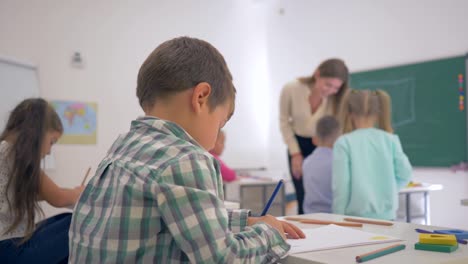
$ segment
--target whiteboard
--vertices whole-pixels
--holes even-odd
[[[17,104],[24,99],[32,97],[39,97],[39,82],[38,78],[37,67],[31,64],[20,62],[4,57],[0,57],[0,131],[3,131],[10,113]]]

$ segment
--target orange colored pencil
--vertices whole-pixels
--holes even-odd
[[[387,226],[391,226],[394,224],[390,222],[377,221],[373,220],[362,219],[350,218],[344,218],[343,220],[345,221],[361,223],[368,224],[380,225]]]
[[[307,220],[307,218],[297,217],[291,216],[287,216],[283,218],[286,220],[291,221],[296,221]]]
[[[334,224],[334,225],[350,227],[361,227],[364,225],[360,223],[354,223],[340,222],[328,221],[312,219],[303,219],[305,220],[301,220],[298,222],[305,224],[310,224],[325,225]]]
[[[308,224],[313,224],[324,225],[333,224],[341,226],[356,227],[362,227],[363,225],[359,223],[353,223],[339,222],[322,220],[312,219],[300,217],[290,216],[284,217],[285,220],[292,221],[297,221],[301,223]]]

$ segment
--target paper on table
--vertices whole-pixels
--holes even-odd
[[[333,225],[327,225],[327,226],[311,229],[303,229],[303,231],[306,235],[306,239],[288,239],[287,241],[291,246],[290,254],[324,250],[341,248],[365,245],[385,243],[399,241],[403,240],[401,239],[385,235],[376,234],[350,228]]]

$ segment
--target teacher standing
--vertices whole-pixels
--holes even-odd
[[[318,120],[325,115],[336,115],[342,97],[348,87],[349,71],[343,60],[337,59],[328,59],[321,63],[311,76],[299,78],[286,84],[282,91],[280,99],[280,127],[284,142],[287,144],[288,152],[289,167],[296,193],[298,205],[298,214],[303,214],[303,210],[304,190],[302,178],[302,165],[303,159],[313,152],[316,146],[312,142],[312,137],[315,136],[315,127]]]

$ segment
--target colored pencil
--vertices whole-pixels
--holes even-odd
[[[332,224],[341,226],[356,227],[361,227],[363,226],[362,223],[353,223],[341,222],[322,220],[305,218],[301,217],[288,216],[283,218],[286,220],[291,221],[297,221],[304,224],[308,224],[327,225]]]
[[[299,217],[289,216],[284,217],[285,220],[294,221],[298,221],[307,220],[307,218]]]
[[[299,221],[300,223],[307,224],[327,225],[333,224],[335,224],[334,225],[350,227],[361,227],[364,225],[361,223],[354,223],[340,222],[328,221],[312,219],[304,219]]]
[[[403,244],[396,244],[391,246],[390,246],[380,249],[367,253],[362,255],[356,256],[356,261],[360,263],[363,262],[377,258],[385,255],[399,251],[404,249],[407,247]]]
[[[86,180],[89,175],[91,168],[92,167],[89,167],[81,184],[82,185],[84,185],[86,181]]]
[[[377,221],[373,220],[362,219],[350,218],[344,218],[343,220],[345,221],[361,223],[368,224],[380,225],[387,226],[391,226],[394,224],[390,222]]]
[[[261,216],[265,216],[271,206],[272,203],[282,185],[284,181],[285,180],[280,180],[274,190],[271,196],[266,205],[261,214]]]

